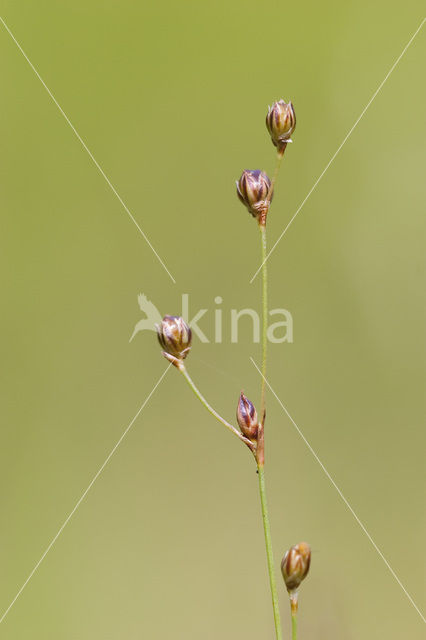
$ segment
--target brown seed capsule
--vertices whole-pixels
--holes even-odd
[[[259,426],[257,413],[255,407],[247,397],[241,392],[237,408],[237,421],[241,431],[244,436],[253,441],[257,440]]]
[[[179,368],[183,361],[187,356],[190,350],[192,334],[191,330],[184,320],[178,316],[174,316],[166,315],[163,319],[160,325],[156,325],[158,339],[163,349],[163,355],[172,363]]]
[[[247,208],[250,214],[259,220],[265,217],[268,211],[273,194],[272,189],[271,182],[268,176],[263,171],[257,170],[249,170],[245,169],[240,178],[236,183],[237,190],[237,194],[240,200]]]
[[[285,554],[281,563],[281,570],[288,591],[290,592],[296,590],[307,575],[309,570],[311,557],[311,551],[310,546],[306,543],[302,542],[290,548]]]
[[[287,104],[283,100],[274,103],[272,107],[269,108],[266,118],[266,125],[271,137],[273,143],[279,150],[283,150],[288,142],[291,142],[291,136],[295,129],[296,125],[296,118],[294,108],[291,102]]]

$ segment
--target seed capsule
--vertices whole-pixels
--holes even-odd
[[[257,440],[259,426],[257,413],[255,407],[247,397],[241,392],[237,408],[237,421],[241,431],[244,436],[253,441]]]
[[[302,542],[290,548],[285,554],[281,563],[281,570],[288,591],[290,592],[296,590],[307,575],[309,570],[311,557],[311,551],[310,546],[306,543]]]
[[[249,170],[245,169],[240,178],[236,183],[237,190],[237,194],[240,200],[247,208],[250,214],[259,220],[264,219],[268,211],[273,194],[272,189],[271,182],[267,174],[259,170]]]
[[[296,118],[294,108],[291,102],[287,104],[283,100],[274,103],[272,107],[269,108],[266,118],[266,125],[271,137],[273,144],[277,147],[279,151],[284,149],[286,144],[291,141],[291,136],[295,129],[296,125]]]
[[[169,361],[179,368],[183,361],[188,355],[191,345],[192,334],[191,330],[182,317],[166,315],[160,324],[156,326],[158,339],[162,348],[164,349],[163,354]]]

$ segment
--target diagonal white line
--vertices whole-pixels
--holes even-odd
[[[424,18],[388,72],[385,77],[376,90],[347,134],[338,148],[329,161],[298,208],[261,264],[250,280],[250,284],[252,283],[283,237],[321,180],[339,153],[378,94],[404,55],[423,26],[426,18]]]
[[[0,618],[0,624],[1,624],[32,578],[47,555],[69,522],[106,466],[142,411],[165,376],[171,366],[171,362],[156,383],[123,433],[101,466],[73,508],[44,552],[9,605]]]
[[[405,594],[424,622],[426,623],[426,619],[400,580],[364,525],[361,521],[336,483],[321,461],[316,453],[282,402],[273,389],[268,381],[263,375],[261,371],[252,357],[249,358],[263,379],[271,392],[296,429],[298,433],[332,484],[358,524],[373,546]]]
[[[76,129],[50,90],[37,70],[28,57],[2,17],[0,15],[0,20],[4,27],[33,71],[60,112],[85,150],[104,179],[146,242],[175,285],[176,281],[144,232],[113,185]]]

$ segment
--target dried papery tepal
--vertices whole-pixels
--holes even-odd
[[[309,570],[311,558],[311,550],[309,544],[302,542],[291,547],[285,554],[282,560],[281,567],[283,578],[288,591],[291,592],[297,590],[302,582],[306,577]]]
[[[259,426],[258,418],[256,410],[251,401],[241,392],[237,407],[237,421],[243,435],[252,441],[257,441]]]
[[[269,107],[266,119],[266,125],[273,143],[279,152],[283,153],[288,142],[291,142],[291,136],[295,129],[296,125],[296,117],[294,108],[291,102],[287,103],[283,100],[279,100]]]
[[[271,181],[265,172],[258,170],[251,170],[245,169],[240,178],[236,183],[237,193],[239,199],[246,207],[250,214],[258,220],[260,224],[265,220],[273,195],[273,190]]]
[[[160,325],[156,325],[158,339],[163,350],[163,355],[179,369],[183,361],[188,355],[191,345],[192,333],[190,328],[181,316],[177,316],[165,315]]]

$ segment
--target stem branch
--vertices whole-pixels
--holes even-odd
[[[194,394],[201,402],[208,411],[212,415],[222,424],[242,441],[248,446],[254,454],[254,447],[253,443],[242,435],[233,425],[228,422],[218,413],[212,407],[201,393],[189,375],[182,362],[178,368],[185,378]]]

